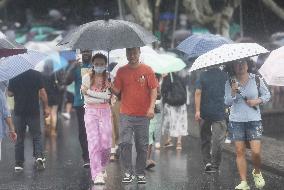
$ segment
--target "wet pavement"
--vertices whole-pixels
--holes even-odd
[[[152,170],[147,172],[146,176],[148,181],[146,185],[138,185],[135,183],[128,185],[121,185],[120,165],[116,162],[110,163],[107,169],[108,173],[107,185],[103,186],[91,186],[90,175],[89,170],[82,168],[81,152],[79,145],[76,121],[72,119],[69,123],[65,121],[59,129],[57,138],[45,138],[45,150],[47,159],[46,166],[46,170],[39,172],[33,169],[32,147],[29,135],[27,134],[25,154],[26,159],[24,171],[21,173],[14,173],[14,145],[6,139],[2,145],[2,159],[0,162],[0,190],[89,190],[87,189],[99,190],[103,189],[110,190],[130,190],[135,189],[152,190],[232,190],[239,181],[234,156],[225,152],[223,155],[223,160],[219,174],[205,174],[202,165],[199,140],[193,137],[188,137],[184,138],[182,151],[178,151],[173,148],[154,150],[154,158],[157,162],[157,166]],[[263,190],[282,190],[284,185],[284,177],[279,176],[272,172],[263,171],[267,184]],[[255,189],[253,184],[253,180],[250,174],[251,166],[249,164],[249,182],[251,189]]]

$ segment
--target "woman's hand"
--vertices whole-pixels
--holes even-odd
[[[246,103],[251,107],[258,106],[261,102],[262,104],[262,101],[259,97],[258,99],[254,99],[246,100]]]
[[[82,85],[81,87],[81,91],[85,96],[87,93],[88,88]]]
[[[113,84],[110,82],[106,81],[105,85],[107,89],[112,88]]]
[[[232,97],[235,97],[237,92],[239,91],[239,87],[237,82],[235,81],[233,81],[231,85],[231,90],[232,88],[231,93]]]

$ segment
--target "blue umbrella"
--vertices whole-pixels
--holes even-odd
[[[184,52],[186,55],[187,59],[196,58],[203,54],[224,44],[233,43],[233,41],[219,35],[207,34],[194,34],[192,35],[180,43],[176,48],[177,49],[180,51]]]

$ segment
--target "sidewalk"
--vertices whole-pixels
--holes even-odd
[[[267,170],[278,175],[284,176],[284,142],[276,139],[265,136],[263,136],[262,141],[262,154],[261,152],[262,160],[262,167]],[[199,131],[198,124],[194,121],[194,117],[193,113],[189,113],[189,133],[190,135],[195,137],[199,137]],[[233,144],[225,144],[224,149],[224,151],[229,152],[227,153],[235,154],[235,150]],[[251,162],[251,155],[250,151],[247,151],[247,160]]]

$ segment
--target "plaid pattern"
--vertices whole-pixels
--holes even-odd
[[[232,43],[232,41],[231,40],[226,38],[219,35],[207,34],[194,34],[192,35],[180,43],[176,48],[177,49],[187,54],[187,59],[194,58],[196,58],[205,53],[224,44]]]
[[[23,54],[16,55],[4,58],[0,60],[0,81],[3,81],[11,79],[20,74],[30,69],[33,69],[36,65],[38,63],[48,56],[47,55],[36,51],[28,50],[27,53]]]

